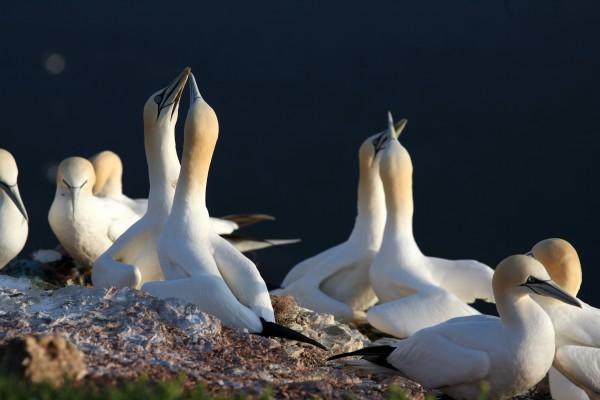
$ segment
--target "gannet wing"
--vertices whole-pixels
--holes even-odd
[[[220,235],[233,245],[241,252],[255,251],[269,247],[285,245],[297,243],[301,241],[300,239],[261,239],[235,233],[228,233]]]
[[[600,310],[588,305],[580,300],[582,308],[573,310],[567,306],[562,306],[562,303],[549,309],[549,313],[552,317],[558,337],[564,337],[562,341],[566,343],[575,343],[583,346],[596,347],[600,347]]]
[[[484,379],[489,373],[490,365],[490,359],[486,352],[460,345],[443,335],[443,330],[436,329],[422,330],[410,338],[399,342],[396,349],[387,357],[387,361],[405,376],[418,382],[428,389],[474,382]]]
[[[214,275],[202,274],[188,278],[163,281],[146,282],[141,289],[161,299],[172,298],[198,305],[201,310],[218,318],[228,327],[243,329],[248,329],[252,332],[261,332],[262,324],[258,316],[251,310],[239,302],[222,278]]]
[[[282,287],[286,287],[295,281],[299,279],[311,271],[320,269],[321,266],[326,265],[335,260],[339,260],[340,258],[345,257],[346,249],[345,243],[342,243],[321,252],[311,257],[304,260],[297,264],[288,272],[281,285]]]
[[[585,391],[592,399],[596,398],[600,398],[600,348],[570,345],[558,347],[553,366],[560,372]]]
[[[442,287],[466,303],[472,303],[477,299],[493,301],[493,292],[491,283],[493,274],[493,269],[484,264],[474,260],[449,260],[433,257],[429,257],[433,268],[432,275],[440,287]]]
[[[270,322],[274,322],[274,314],[268,290],[264,281],[254,263],[242,254],[232,245],[218,235],[214,235],[212,242],[214,250],[214,257],[218,268],[223,278],[233,293],[241,303],[245,305],[254,311],[261,317]]]
[[[462,301],[452,294],[440,288],[430,288],[426,290],[420,289],[411,295],[373,306],[367,313],[367,319],[370,324],[385,333],[401,338],[409,337],[424,328],[430,327],[453,318],[480,314],[479,312]]]
[[[144,223],[140,220],[129,228],[127,231],[117,238],[113,245],[94,262],[92,270],[92,281],[94,286],[104,288],[108,288],[113,286],[118,288],[127,287],[138,288],[142,280],[142,275],[139,269],[134,265],[128,263],[122,262],[127,254],[138,254],[142,252],[146,246],[151,236]]]
[[[210,223],[212,228],[214,232],[220,235],[226,234],[230,234],[240,228],[236,222],[227,220],[225,219],[210,217]]]
[[[552,367],[548,374],[550,390],[552,399],[557,400],[589,400],[589,397],[584,390],[580,388],[559,372],[556,368]]]
[[[265,214],[234,214],[232,215],[228,215],[220,217],[221,220],[226,220],[230,222],[234,223],[240,228],[256,224],[257,223],[265,221],[271,221],[275,220],[275,217]]]

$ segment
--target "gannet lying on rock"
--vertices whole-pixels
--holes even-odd
[[[553,322],[556,336],[556,354],[553,366],[549,374],[550,389],[553,400],[577,400],[600,399],[600,309],[592,307],[580,301],[582,308],[575,309],[553,299],[539,297],[535,298],[548,314]],[[582,280],[582,273],[578,254],[572,245],[565,240],[553,238],[544,240],[535,245],[530,254],[544,265],[552,279],[563,289],[572,296],[576,296],[580,288]]]
[[[0,268],[2,268],[20,253],[26,242],[28,235],[28,216],[24,205],[20,195],[17,183],[18,173],[17,163],[11,153],[4,149],[0,149]]]
[[[52,230],[62,246],[76,262],[85,267],[91,267],[94,261],[112,245],[122,233],[138,220],[139,216],[130,208],[122,203],[107,197],[99,197],[94,195],[92,191],[96,177],[93,166],[87,159],[79,157],[72,157],[64,160],[59,164],[56,180],[56,190],[54,200],[49,211],[48,220]]]
[[[483,385],[489,385],[488,399],[508,399],[529,389],[542,380],[552,365],[555,347],[554,329],[549,315],[530,297],[535,294],[551,297],[567,304],[580,307],[579,302],[561,289],[552,280],[542,265],[531,257],[516,255],[503,260],[497,267],[493,279],[493,289],[500,318],[480,315],[456,318],[419,331],[405,340],[398,340],[394,346],[377,346],[335,356],[331,360],[353,355],[364,356],[357,364],[371,366],[375,365],[387,370],[391,369],[429,389],[438,389],[455,399],[479,399]],[[570,309],[577,311],[575,306]]]
[[[164,223],[170,212],[179,173],[179,163],[175,142],[175,127],[177,120],[179,102],[190,72],[190,68],[185,68],[179,76],[168,86],[156,92],[146,101],[143,114],[144,126],[144,138],[150,185],[147,212],[132,226],[104,253],[94,263],[92,271],[92,281],[95,286],[103,288],[114,286],[140,288],[144,282],[164,279],[156,248],[156,244]]]
[[[146,282],[141,289],[159,298],[175,298],[198,305],[202,310],[219,318],[225,325],[266,336],[274,336],[301,341],[326,349],[316,341],[288,328],[275,324],[274,313],[267,287],[254,264],[212,229],[205,201],[208,174],[211,160],[218,136],[218,123],[216,114],[200,95],[194,77],[190,74],[190,106],[185,123],[185,135],[182,165],[171,212],[164,225],[158,241],[158,252],[165,281]]]
[[[96,175],[96,182],[93,188],[94,195],[101,197],[107,197],[124,204],[129,207],[141,217],[146,213],[148,203],[148,199],[133,199],[127,196],[123,192],[122,186],[123,165],[120,157],[114,152],[107,150],[96,154],[89,159],[93,164]],[[210,220],[214,231],[220,235],[231,234],[242,226],[247,226],[264,221],[274,220],[274,217],[263,214],[237,214],[219,218],[211,217]],[[269,247],[270,243],[265,243],[265,247]]]
[[[385,227],[381,247],[370,269],[370,281],[380,302],[368,311],[367,318],[369,323],[383,332],[401,338],[407,337],[423,328],[434,325],[455,317],[479,314],[476,310],[466,304],[481,299],[489,301],[493,300],[491,283],[493,270],[482,263],[472,260],[449,260],[425,256],[418,246],[413,235],[412,222],[413,212],[412,177],[413,168],[410,155],[397,139],[400,133],[394,127],[391,115],[389,113],[389,130],[380,136],[377,146],[377,156],[380,160],[379,168],[384,190],[387,212]]]
[[[359,171],[357,213],[354,227],[348,239],[343,243],[326,250],[301,262],[290,270],[282,283],[282,289],[274,291],[273,294],[293,296],[300,305],[318,312],[331,314],[342,320],[360,323],[366,322],[366,310],[378,301],[369,281],[369,270],[381,244],[386,215],[385,198],[379,174],[379,160],[376,156],[378,146],[384,131],[365,139],[359,150]],[[394,128],[399,134],[404,128],[407,120],[403,120]]]

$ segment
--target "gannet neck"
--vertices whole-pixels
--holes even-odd
[[[94,184],[93,191],[94,194],[102,197],[111,197],[116,198],[122,194],[122,184],[123,166],[120,157],[115,153],[111,151],[103,151],[90,158],[94,168],[96,176],[96,183]]]
[[[359,177],[357,193],[357,215],[354,227],[350,239],[355,238],[363,242],[365,241],[370,245],[379,246],[383,235],[383,229],[385,222],[386,211],[385,206],[385,197],[381,180],[380,181],[377,161],[373,157],[373,150],[371,144],[367,144],[371,148],[368,154],[361,148],[359,155]]]
[[[169,126],[158,126],[153,133],[145,135],[146,156],[148,165],[149,182],[150,186],[148,202],[148,211],[153,213],[157,212],[167,215],[170,211],[178,179],[180,166],[176,150],[175,135],[174,129]]]
[[[197,97],[195,102],[191,105],[186,118],[182,164],[174,200],[172,212],[197,215],[199,213],[208,220],[208,212],[206,208],[206,190],[209,170],[213,154],[218,137],[218,120],[215,112],[201,97]]]
[[[412,225],[414,208],[413,202],[412,179],[412,174],[413,168],[409,153],[406,150],[398,141],[394,140],[387,145],[388,147],[382,152],[382,156],[380,168],[380,173],[385,195],[385,201],[387,212],[386,227],[386,231],[394,232],[411,239],[413,235],[413,229]]]

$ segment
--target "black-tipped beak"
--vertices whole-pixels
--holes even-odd
[[[172,119],[173,116],[181,98],[185,85],[191,72],[191,68],[186,67],[180,74],[164,91],[165,95],[162,97],[162,101],[159,105],[159,108],[158,117],[163,108],[171,107],[171,114],[170,118]]]
[[[317,341],[310,338],[298,332],[284,326],[271,322],[266,321],[262,318],[260,318],[263,328],[263,329],[258,335],[266,337],[277,337],[285,339],[293,340],[310,344],[315,346],[323,350],[327,351],[328,349]]]
[[[531,282],[527,281],[529,282],[522,284],[527,287],[536,294],[543,296],[550,297],[554,298],[567,304],[582,308],[581,303],[574,297],[562,290],[556,283],[551,280],[546,281],[535,279],[530,278]]]
[[[26,221],[28,221],[28,215],[20,195],[17,184],[9,185],[3,182],[0,182],[0,189],[4,191],[12,202],[13,202],[21,214],[22,214]]]
[[[190,82],[189,86],[190,100],[190,105],[195,103],[194,102],[199,99],[203,99],[198,88],[194,75],[190,72]]]

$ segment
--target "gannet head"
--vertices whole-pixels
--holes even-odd
[[[7,196],[15,205],[26,221],[28,221],[28,216],[24,205],[20,195],[17,183],[18,175],[18,170],[16,162],[11,153],[4,149],[0,149],[0,191],[3,191]]]
[[[541,241],[537,243],[529,254],[542,263],[551,277],[560,287],[573,296],[576,296],[579,291],[582,281],[582,275],[581,264],[577,252],[573,246],[565,240],[558,238],[549,238]]]
[[[500,262],[495,270],[492,282],[495,298],[497,301],[504,298],[508,295],[512,295],[516,299],[533,294],[550,297],[571,305],[582,307],[578,300],[560,288],[550,277],[548,273],[542,264],[534,258],[523,255],[515,255],[507,258]]]
[[[400,143],[397,139],[400,134],[404,129],[407,123],[407,119],[403,119],[395,126],[391,113],[388,112],[388,129],[380,134],[374,141],[373,145],[375,149],[375,155],[380,157],[380,174],[383,181],[396,177],[411,178],[413,169],[411,158],[409,153]]]
[[[391,129],[389,125],[390,121],[389,119],[392,114],[388,113],[388,127],[387,129],[369,137],[361,144],[359,151],[359,160],[361,167],[371,167],[374,163],[377,153],[384,147],[386,142],[392,137],[397,138],[406,126],[407,120],[403,119],[395,124],[391,121]]]
[[[172,83],[166,87],[156,92],[149,97],[144,106],[144,113],[143,111],[145,132],[154,132],[156,127],[169,127],[174,129],[177,121],[179,103],[191,69],[187,66]]]
[[[120,195],[122,192],[122,180],[123,166],[120,157],[115,153],[111,151],[103,151],[93,156],[89,159],[93,166],[95,172],[96,180],[93,189],[93,195],[106,196]]]
[[[190,97],[190,103],[184,127],[185,145],[190,151],[194,151],[197,156],[204,157],[211,157],[218,138],[219,128],[218,120],[215,112],[212,108],[203,98],[200,93],[194,76],[190,73],[190,83],[189,87]]]
[[[71,157],[62,161],[59,165],[57,175],[57,196],[67,197],[71,200],[72,210],[72,217],[75,218],[78,203],[81,192],[85,195],[92,195],[92,189],[95,183],[95,173],[92,163],[86,159],[81,157]]]

